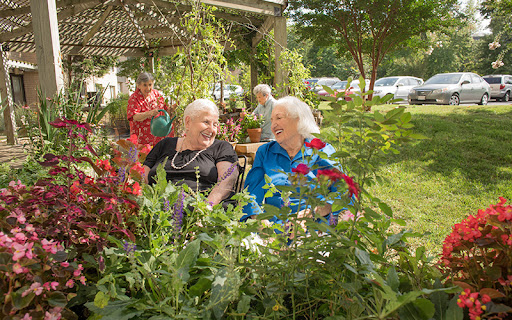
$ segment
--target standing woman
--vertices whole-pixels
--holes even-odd
[[[158,142],[164,138],[151,135],[150,125],[152,117],[158,114],[158,109],[163,109],[170,113],[170,111],[161,94],[153,88],[154,84],[154,78],[150,73],[144,72],[138,76],[136,83],[136,90],[129,98],[127,109],[127,117],[130,123],[130,133],[137,135],[138,143],[141,144],[149,144],[153,146]],[[168,136],[173,138],[174,134],[174,128]]]

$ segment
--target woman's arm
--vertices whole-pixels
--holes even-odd
[[[147,185],[148,183],[148,178],[150,170],[150,167],[146,165],[143,166],[144,172],[144,181]]]
[[[218,173],[218,182],[212,190],[208,196],[207,200],[215,205],[219,203],[224,199],[232,192],[234,191],[234,185],[238,176],[238,168],[237,163],[232,163],[228,161],[221,161],[216,164],[217,169]]]
[[[158,108],[157,108],[155,109],[154,109],[144,112],[137,113],[133,115],[133,120],[136,121],[140,122],[152,117],[158,114]]]

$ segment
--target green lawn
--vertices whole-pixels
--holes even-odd
[[[369,188],[372,193],[388,203],[393,209],[395,216],[404,219],[409,227],[415,231],[429,233],[420,239],[414,239],[413,243],[425,245],[433,253],[440,253],[442,243],[445,237],[451,230],[452,225],[459,222],[465,217],[498,202],[499,196],[512,200],[512,106],[407,106],[407,111],[411,112],[416,131],[430,138],[401,148],[401,154],[389,158],[386,164],[380,168],[380,174],[388,178],[389,182]],[[380,106],[373,110],[388,110],[395,106]]]

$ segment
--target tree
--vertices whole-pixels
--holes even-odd
[[[482,3],[481,12],[484,17],[491,19],[490,27],[492,30],[495,37],[493,42],[489,43],[489,50],[496,51],[490,55],[496,57],[496,60],[491,63],[492,69],[497,69],[505,65],[505,54],[512,49],[512,23],[509,18],[512,14],[512,0],[487,0]]]
[[[79,89],[82,84],[83,80],[88,78],[91,76],[101,77],[108,73],[109,70],[116,65],[118,61],[118,57],[110,56],[96,56],[70,55],[67,59],[63,61],[63,67],[68,76],[68,87],[72,89]]]
[[[318,43],[338,45],[340,52],[348,51],[356,63],[362,76],[367,78],[367,71],[364,65],[365,57],[368,56],[371,62],[370,79],[370,89],[373,89],[378,67],[386,55],[394,50],[401,48],[412,37],[426,32],[439,30],[453,24],[453,10],[457,0],[440,1],[436,0],[291,0],[290,4],[292,17],[297,21],[297,25],[302,37],[314,39]]]

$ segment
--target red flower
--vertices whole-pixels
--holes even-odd
[[[325,147],[326,145],[327,144],[320,139],[316,138],[314,138],[311,142],[307,142],[306,140],[305,144],[307,147],[314,148],[318,150],[319,150]]]
[[[307,165],[301,163],[297,165],[297,167],[292,169],[292,172],[298,173],[304,175],[308,174],[310,169]]]
[[[138,138],[136,134],[131,134],[129,139],[126,140],[129,141],[136,145],[137,145],[138,141]]]
[[[355,198],[359,198],[359,188],[357,184],[357,183],[354,182],[352,178],[344,174],[342,174],[343,179],[344,179],[347,184],[348,187],[349,197],[351,197],[354,195],[357,197]]]
[[[343,178],[343,175],[339,170],[335,169],[323,169],[325,170],[320,169],[319,171],[318,169],[318,175],[323,175],[328,177],[331,181],[335,182]]]

